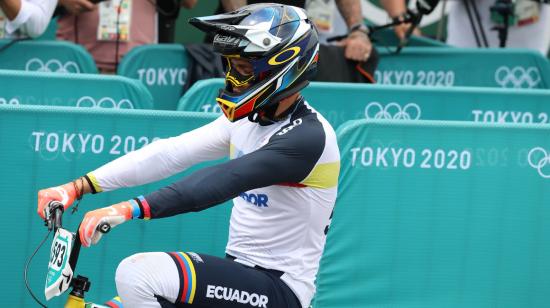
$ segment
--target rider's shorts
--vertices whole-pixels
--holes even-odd
[[[122,302],[125,307],[124,295],[134,300],[136,305],[143,305],[150,300],[156,302],[146,307],[154,307],[159,305],[164,308],[186,307],[246,308],[256,307],[261,308],[298,308],[302,306],[294,293],[280,278],[284,272],[245,265],[230,256],[223,258],[189,252],[170,252],[168,253],[147,253],[135,255],[122,262],[117,271],[117,289],[122,298]],[[152,292],[155,297],[147,297]]]

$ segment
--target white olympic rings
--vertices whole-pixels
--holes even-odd
[[[540,147],[535,147],[529,151],[528,156],[528,162],[531,167],[536,169],[541,177],[548,179],[550,178],[550,154],[544,148]]]
[[[95,99],[90,96],[84,96],[77,100],[76,107],[100,108],[123,109],[134,109],[133,103],[128,99],[123,99],[117,102],[113,98],[109,97],[103,97],[96,101]]]
[[[399,103],[392,102],[384,106],[378,102],[370,102],[365,108],[365,115],[366,119],[385,119],[408,120],[416,120],[420,119],[421,115],[421,108],[417,104],[413,103],[409,103],[402,107]]]
[[[68,61],[63,64],[60,60],[54,59],[50,59],[44,63],[41,59],[37,58],[33,58],[26,62],[25,70],[28,71],[51,72],[60,73],[80,73],[80,68],[76,63],[72,61]]]
[[[0,105],[20,105],[20,103],[18,99],[17,98],[13,98],[9,99],[2,97],[0,97]]]
[[[541,82],[541,78],[539,70],[535,67],[531,67],[525,68],[526,67],[517,66],[512,68],[505,66],[501,66],[496,70],[495,75],[495,80],[501,87],[506,88],[535,88]]]

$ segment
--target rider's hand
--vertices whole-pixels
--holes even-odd
[[[354,31],[344,40],[339,44],[345,47],[345,57],[350,60],[361,62],[367,61],[370,56],[373,47],[371,42],[367,34],[363,32],[359,31]]]
[[[404,39],[405,39],[406,34],[409,30],[411,26],[411,24],[402,24],[394,27],[394,30],[396,35],[401,41]],[[415,28],[412,33],[414,35],[418,36],[422,35],[420,29],[416,28]]]
[[[133,218],[133,208],[130,202],[126,201],[111,206],[88,212],[85,216],[80,226],[79,232],[82,245],[88,247],[92,244],[97,244],[103,234],[96,228],[103,223],[107,223],[112,227],[113,227]]]
[[[77,199],[78,194],[75,185],[71,182],[61,186],[44,189],[38,192],[38,204],[37,211],[39,216],[43,219],[45,219],[45,212],[49,212],[49,203],[52,201],[59,201],[64,205],[64,209],[66,209],[73,204],[74,200]]]

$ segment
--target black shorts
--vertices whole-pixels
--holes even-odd
[[[220,258],[203,254],[186,253],[187,260],[191,261],[194,269],[190,269],[187,263],[182,261],[180,253],[168,253],[174,261],[179,272],[180,282],[180,289],[177,303],[173,304],[163,299],[159,298],[162,307],[191,307],[242,308],[246,307],[269,308],[298,308],[302,306],[293,292],[280,278],[284,272],[256,267],[249,267],[235,261],[233,257]],[[190,294],[193,294],[192,304],[188,303]]]

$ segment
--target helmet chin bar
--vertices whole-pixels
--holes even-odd
[[[299,92],[309,84],[310,81],[304,80],[293,87],[281,92],[270,99],[270,103],[264,107],[252,113],[247,117],[249,121],[258,123],[261,125],[269,125],[274,123],[283,119],[295,109],[298,103],[304,100],[302,96],[299,96],[293,104],[279,115],[277,117],[275,114],[280,102],[285,99]]]
[[[271,105],[279,103],[282,99],[286,98],[299,91],[309,84],[308,79],[310,73],[302,69],[291,85],[275,93],[275,88],[282,78],[292,69],[299,69],[295,66],[300,58],[296,58],[274,75],[257,82],[243,94],[230,92],[228,88],[231,84],[227,83],[225,89],[220,89],[220,93],[217,99],[216,99],[222,110],[228,119],[233,122],[242,118],[247,117],[252,121],[256,121],[257,119],[268,118],[273,121],[277,121],[273,113],[266,113]],[[249,114],[258,113],[261,117],[254,116],[248,117]],[[310,61],[313,61],[314,55],[312,55]],[[237,103],[237,101],[242,101],[242,103]],[[255,93],[250,94],[246,92]],[[257,103],[259,99],[260,104]]]
[[[234,119],[235,108],[236,104],[227,100],[218,97],[217,99],[216,97],[216,101],[220,107],[220,108],[228,120],[232,122],[236,119]]]

